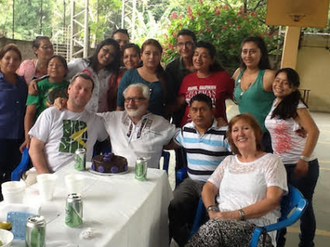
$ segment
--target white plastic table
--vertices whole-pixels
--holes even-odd
[[[157,169],[148,169],[147,177],[147,181],[139,181],[134,178],[134,171],[131,167],[128,173],[120,175],[106,176],[95,175],[88,171],[79,172],[73,168],[73,164],[69,164],[57,172],[59,177],[57,181],[54,197],[52,201],[40,203],[39,193],[37,184],[34,185],[27,189],[24,198],[24,204],[29,205],[35,205],[40,204],[40,214],[45,216],[47,224],[46,229],[46,242],[47,246],[106,246],[123,247],[127,246],[142,247],[168,246],[168,218],[167,209],[170,201],[173,197],[172,191],[165,171]],[[67,195],[64,180],[65,175],[73,173],[79,173],[86,176],[82,194],[83,206],[83,225],[78,228],[69,227],[65,225],[65,204]],[[94,237],[90,239],[82,239],[79,234],[89,227],[93,229]],[[24,242],[15,240],[13,246],[24,246]]]

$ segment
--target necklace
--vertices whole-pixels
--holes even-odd
[[[238,98],[236,99],[238,100],[234,100],[234,103],[238,104],[242,97],[245,92],[251,87],[252,83],[249,83],[246,90],[243,90],[241,87],[241,80],[240,78],[237,82],[237,87],[238,85],[241,89],[241,91]]]

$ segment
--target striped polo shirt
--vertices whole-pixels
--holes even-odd
[[[193,122],[190,122],[183,126],[180,132],[177,133],[174,139],[176,143],[184,148],[187,154],[188,172],[188,176],[193,180],[206,181],[221,162],[226,156],[232,154],[229,150],[229,145],[226,136],[227,126],[217,127],[217,123],[215,119],[212,125],[202,136],[195,128]]]

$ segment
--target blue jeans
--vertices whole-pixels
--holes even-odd
[[[300,220],[300,234],[299,236],[300,240],[299,247],[310,247],[314,246],[314,242],[313,242],[315,234],[316,226],[316,222],[314,213],[313,208],[313,196],[319,175],[319,164],[317,159],[310,161],[308,163],[309,166],[307,176],[298,179],[295,177],[294,170],[296,166],[295,164],[290,165],[286,164],[285,166],[287,173],[288,184],[289,183],[300,191],[308,202],[307,207],[303,215]],[[278,244],[278,246],[284,246],[284,244]],[[285,234],[286,231],[281,231]],[[278,241],[281,242],[281,239]]]

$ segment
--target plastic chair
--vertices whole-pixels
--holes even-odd
[[[300,219],[307,205],[307,202],[298,189],[288,184],[289,191],[288,195],[284,196],[281,201],[281,216],[279,222],[263,227],[258,227],[255,229],[250,242],[250,247],[256,247],[260,236],[265,229],[266,232],[277,231],[277,236],[276,240],[278,240],[279,234],[281,229],[285,228],[293,224]],[[202,198],[200,198],[193,225],[193,226],[188,239],[195,234],[198,230],[203,221],[206,211],[203,203]]]
[[[168,175],[168,170],[170,157],[170,153],[166,151],[162,151],[162,156],[164,161],[163,164],[163,171],[164,169],[167,173]]]
[[[189,235],[188,239],[190,239],[198,230],[201,225],[205,223],[204,220],[205,220],[206,212],[206,211],[202,198],[200,198],[199,201],[197,208],[196,213],[192,227],[192,228]]]
[[[182,168],[177,171],[176,178],[176,186],[178,186],[187,176],[187,167],[184,167]]]
[[[19,164],[11,174],[11,180],[14,181],[19,181],[23,173],[27,170],[30,158],[28,153],[29,149],[26,147],[24,147],[22,156],[21,161]]]
[[[250,243],[250,247],[254,247],[257,246],[258,240],[264,229],[267,232],[277,231],[276,241],[278,241],[280,230],[289,226],[293,224],[300,219],[305,210],[307,206],[307,201],[302,195],[299,190],[292,186],[288,185],[289,189],[289,193],[282,198],[281,205],[281,216],[279,222],[263,227],[259,227],[255,229]]]

